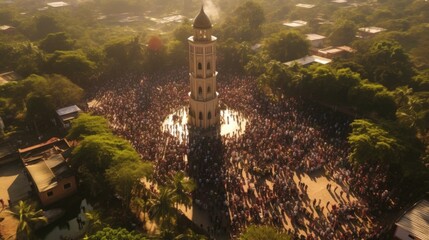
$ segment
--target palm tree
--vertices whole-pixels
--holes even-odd
[[[190,207],[192,204],[191,192],[195,189],[196,185],[194,181],[185,175],[184,172],[177,172],[170,180],[168,187],[172,189],[174,193],[173,199],[176,205],[177,204],[184,204],[186,208],[187,207]]]
[[[22,239],[32,239],[32,232],[35,224],[41,222],[47,223],[47,219],[44,215],[43,210],[40,209],[36,211],[33,205],[27,203],[23,201],[19,201],[18,205],[15,206],[15,212],[11,212],[13,215],[19,219],[19,223],[17,228],[17,238],[21,238],[18,236],[22,236]]]
[[[174,193],[172,189],[163,187],[161,188],[159,193],[156,197],[149,200],[149,214],[150,218],[155,220],[155,221],[161,228],[168,229],[171,227],[174,220],[177,215],[177,210],[174,206]]]
[[[89,221],[89,225],[88,230],[92,233],[94,233],[101,229],[103,225],[101,221],[101,218],[100,213],[94,210],[92,211],[85,212],[85,216],[88,221]]]
[[[204,240],[209,239],[205,236],[200,234],[198,234],[193,231],[189,229],[186,232],[179,235],[175,237],[175,240],[184,240],[182,239],[191,240]]]

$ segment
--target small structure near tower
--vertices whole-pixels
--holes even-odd
[[[193,25],[194,31],[194,35],[188,38],[189,46],[189,67],[190,89],[189,97],[190,103],[189,107],[188,124],[193,127],[201,129],[207,129],[213,127],[218,127],[220,123],[220,113],[218,95],[216,81],[217,74],[216,67],[216,37],[212,36],[212,25],[210,20],[202,7],[200,12],[195,19]]]

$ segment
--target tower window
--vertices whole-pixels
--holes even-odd
[[[210,120],[212,116],[211,117],[211,112],[208,112],[208,119]]]
[[[199,112],[199,120],[203,120],[203,113],[201,112]]]
[[[210,70],[211,68],[210,62],[208,62],[207,65],[207,70]]]
[[[202,70],[202,64],[200,63],[198,63],[198,70]]]
[[[207,93],[210,93],[211,91],[211,89],[209,85],[207,88]]]
[[[198,94],[201,95],[202,95],[202,88],[200,86],[198,89]]]

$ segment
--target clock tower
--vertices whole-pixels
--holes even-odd
[[[190,100],[188,125],[201,129],[206,129],[219,126],[220,122],[220,115],[219,104],[216,81],[217,74],[216,67],[216,37],[212,36],[212,25],[210,20],[202,7],[199,13],[196,17],[193,23],[194,34],[188,38],[189,46],[189,69],[190,87],[189,100]]]

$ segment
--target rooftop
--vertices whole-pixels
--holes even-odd
[[[52,138],[49,141],[23,149],[18,150],[22,161],[34,181],[39,192],[44,192],[58,185],[58,180],[73,175],[67,164],[63,155],[66,151],[70,149],[68,142],[64,139]]]
[[[295,7],[305,8],[310,9],[315,7],[316,6],[312,4],[308,4],[300,3],[295,5],[297,6]]]
[[[291,28],[301,27],[307,25],[307,22],[302,20],[295,20],[291,22],[287,22],[283,23],[284,26],[293,27]]]
[[[406,230],[414,236],[420,239],[428,239],[429,233],[429,200],[421,200],[414,205],[411,209],[404,213],[404,214],[395,224],[400,227]]]
[[[0,27],[0,31],[6,31],[7,30],[14,29],[14,27],[7,25],[1,25]]]
[[[59,2],[50,2],[46,4],[49,6],[55,8],[69,6],[69,4],[65,2],[61,1],[57,1]]]
[[[20,79],[20,76],[13,71],[11,71],[9,72],[1,73],[0,76],[0,85],[2,85],[12,81],[16,81],[16,80]]]
[[[39,159],[44,157],[47,154],[62,153],[68,150],[70,147],[69,143],[64,139],[52,138],[51,139],[44,143],[39,144],[22,149],[18,149],[21,158],[24,163],[25,164]]]
[[[72,113],[79,112],[83,111],[76,105],[74,105],[66,107],[56,110],[56,113],[59,115],[57,116],[62,116]]]
[[[331,62],[332,60],[330,59],[314,55],[310,55],[312,56],[306,56],[302,58],[283,63],[289,66],[291,66],[295,63],[297,63],[303,65],[307,65],[313,63],[327,64]]]
[[[381,32],[386,30],[386,29],[378,27],[370,26],[372,27],[364,27],[357,29],[362,32],[373,33],[373,34]]]
[[[318,40],[326,39],[326,37],[321,35],[315,34],[306,34],[307,38],[307,40],[311,41]]]
[[[195,18],[195,19],[193,23],[193,27],[199,29],[209,29],[213,26],[212,25],[210,20],[204,11],[203,7],[201,7],[201,9],[199,13]]]
[[[53,188],[58,185],[58,180],[62,178],[67,177],[72,175],[71,171],[67,165],[64,158],[61,154],[54,154],[45,158],[37,160],[39,161],[32,162],[26,165],[28,171],[34,181],[39,192],[43,192]]]

